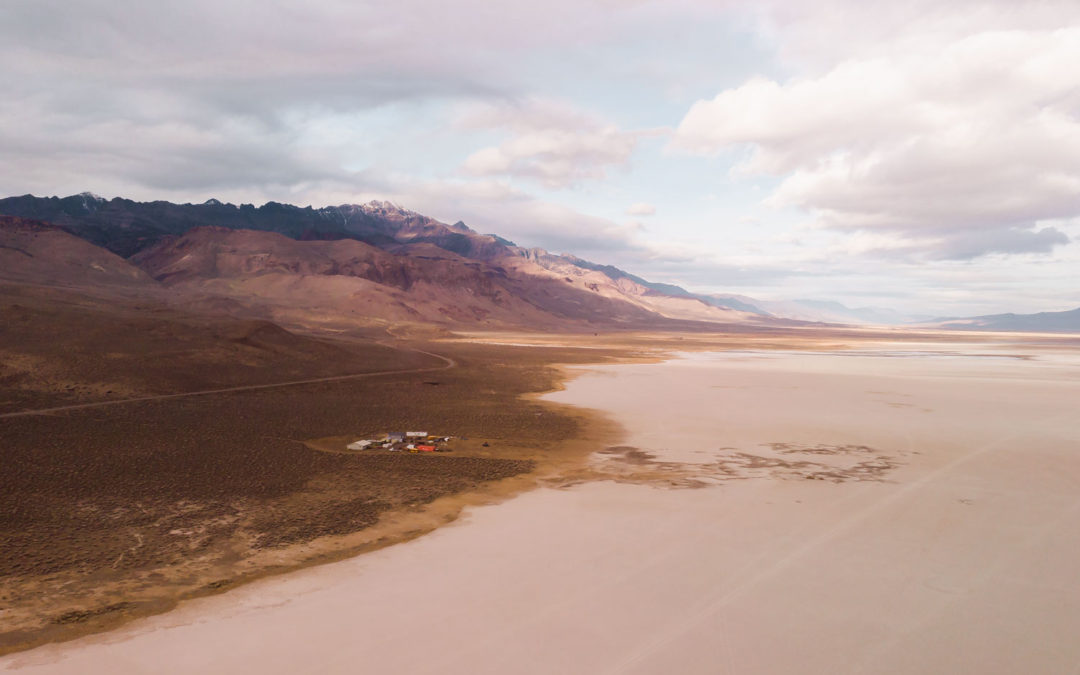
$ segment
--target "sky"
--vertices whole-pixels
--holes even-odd
[[[345,0],[5,0],[0,9],[0,192],[46,196],[87,192],[142,200],[264,202],[319,206],[386,200],[450,223],[461,220],[478,231],[624,268],[643,277],[706,292],[741,294],[768,300],[811,298],[934,316],[1065,310],[1080,304],[1080,2],[1059,1],[691,0],[491,0],[366,2]]]

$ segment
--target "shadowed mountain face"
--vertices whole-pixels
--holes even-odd
[[[304,324],[333,317],[351,323],[408,322],[489,327],[569,328],[590,326],[687,327],[686,322],[744,323],[768,318],[708,302],[676,286],[654,284],[618,269],[536,249],[524,249],[496,236],[478,234],[461,223],[448,225],[384,202],[312,209],[274,203],[235,206],[211,200],[203,204],[140,203],[118,198],[108,201],[86,193],[63,198],[14,197],[0,200],[0,213],[50,221],[54,237],[64,238],[66,248],[82,246],[85,250],[67,259],[109,259],[112,266],[188,306]],[[0,278],[34,281],[0,272]],[[44,254],[37,262],[49,267],[48,258]],[[94,281],[84,274],[79,286]],[[11,269],[25,267],[16,259]]]
[[[350,238],[381,246],[403,243],[431,243],[446,250],[477,259],[491,258],[506,253],[506,247],[493,236],[479,235],[461,224],[450,226],[385,202],[327,207],[317,209],[270,202],[258,207],[248,204],[237,206],[210,200],[202,204],[177,204],[161,201],[143,203],[120,198],[105,200],[88,192],[63,198],[41,198],[30,195],[0,199],[0,213],[45,221],[64,227],[74,234],[126,258],[153,245],[168,235],[180,235],[200,226],[275,232],[297,240],[329,240]]]

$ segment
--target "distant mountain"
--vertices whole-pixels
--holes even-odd
[[[569,255],[552,254],[542,249],[527,249],[516,247],[510,251],[523,260],[502,262],[515,267],[526,267],[531,262],[530,274],[542,274],[539,270],[606,297],[619,298],[667,318],[676,319],[729,323],[780,323],[757,312],[749,312],[709,302],[704,298],[674,285],[651,282],[613,266],[594,263]]]
[[[434,324],[545,328],[583,326],[685,327],[685,322],[781,324],[761,314],[708,301],[676,286],[653,283],[613,267],[536,249],[526,249],[495,235],[478,234],[460,222],[449,225],[383,201],[316,209],[275,203],[236,206],[211,199],[202,204],[142,203],[118,198],[109,200],[86,193],[63,198],[14,197],[0,200],[0,213],[51,221],[53,230],[88,248],[75,257],[107,259],[169,295],[173,301],[223,312],[306,322],[335,317],[370,323],[411,321]],[[12,279],[25,266],[17,259],[0,277]],[[47,268],[62,261],[36,260]]]
[[[903,314],[892,310],[872,307],[862,307],[852,308],[834,301],[807,299],[796,299],[791,301],[777,302],[761,302],[761,306],[774,315],[807,320],[814,320],[832,323],[881,325],[903,325],[925,320],[930,317]]]
[[[1080,308],[1056,312],[1045,312],[1030,314],[1017,314],[1011,313],[954,319],[939,320],[935,325],[941,328],[957,330],[1017,332],[1037,332],[1064,333],[1080,332]]]
[[[841,324],[870,325],[902,325],[928,321],[931,317],[920,315],[910,315],[883,308],[867,307],[852,308],[835,301],[808,299],[784,300],[762,300],[746,296],[713,294],[696,296],[714,303],[740,310],[773,317],[800,321]]]
[[[714,306],[723,307],[756,314],[764,316],[771,316],[771,314],[760,307],[762,302],[749,297],[741,296],[712,294],[714,295],[697,295],[704,301]]]

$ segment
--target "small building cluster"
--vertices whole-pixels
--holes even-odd
[[[445,445],[453,439],[449,436],[432,435],[425,431],[413,431],[399,432],[395,431],[386,433],[377,439],[363,439],[350,443],[346,447],[350,450],[379,450],[397,452],[403,451],[415,453],[422,452],[449,452],[450,448]]]

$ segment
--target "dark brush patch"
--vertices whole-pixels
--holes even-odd
[[[76,610],[67,612],[54,617],[50,622],[57,625],[73,624],[82,623],[98,617],[123,611],[132,607],[134,603],[124,602],[110,604],[110,605],[102,607],[88,610]]]

